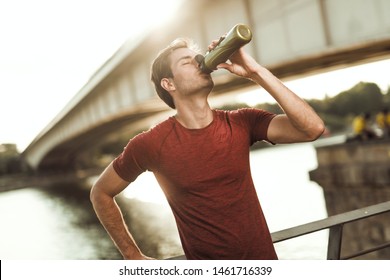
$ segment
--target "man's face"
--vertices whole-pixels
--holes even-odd
[[[199,92],[205,93],[209,94],[213,88],[214,84],[210,74],[206,74],[201,72],[195,57],[198,53],[195,52],[187,48],[179,48],[172,52],[170,56],[170,64],[173,76],[172,79],[175,85],[176,90],[180,92],[183,95],[188,95]]]

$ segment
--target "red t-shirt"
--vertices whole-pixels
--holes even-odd
[[[275,115],[259,109],[240,109],[233,112],[213,110],[214,119],[207,127],[200,129],[186,129],[173,116],[146,132],[140,134],[129,141],[122,154],[114,160],[114,168],[120,177],[130,182],[134,181],[138,175],[147,170],[153,172],[166,196],[175,217],[184,252],[189,259],[277,259],[267,224],[258,199],[251,176],[249,154],[249,148],[254,142],[267,139],[268,124]]]

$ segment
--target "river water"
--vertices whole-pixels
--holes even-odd
[[[0,259],[61,259],[120,259],[121,257],[95,216],[89,200],[89,184],[68,183],[58,184],[43,188],[38,185],[30,185],[25,188],[0,193]],[[277,231],[327,217],[322,189],[315,183],[310,181],[308,172],[316,168],[317,164],[315,149],[311,143],[283,145],[251,151],[252,173],[260,201],[271,232]],[[144,173],[118,197],[125,219],[141,248],[147,254],[157,258],[166,258],[182,254],[181,246],[173,218],[168,205],[152,174]],[[326,259],[327,231],[322,231],[310,235],[275,244],[280,259]]]

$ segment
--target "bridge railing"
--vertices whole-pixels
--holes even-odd
[[[343,227],[345,224],[368,218],[373,216],[390,212],[390,201],[366,207],[351,211],[336,215],[320,220],[294,227],[272,233],[272,239],[274,243],[280,242],[323,230],[329,229],[329,238],[327,256],[328,260],[350,259],[389,247],[390,247],[390,241],[375,247],[367,249],[345,257],[341,257],[341,247],[343,235]],[[185,256],[179,256],[170,259],[180,260],[178,259],[185,259]]]
[[[349,259],[382,249],[390,246],[390,241],[381,245],[362,251],[361,251],[349,256],[341,257],[341,248],[343,233],[343,226],[348,223],[350,223],[388,212],[390,212],[390,201],[370,206],[347,212],[329,217],[324,219],[287,229],[272,233],[272,241],[275,243],[294,238],[304,235],[327,229],[329,229],[329,239],[328,244],[327,259],[330,260]]]

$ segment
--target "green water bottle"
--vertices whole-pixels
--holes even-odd
[[[216,69],[218,64],[226,62],[233,53],[244,45],[250,42],[252,38],[252,33],[250,29],[247,25],[243,24],[237,24],[226,34],[226,36],[222,37],[215,48],[205,54],[204,58],[202,57],[201,59],[197,58],[201,71],[205,73],[210,73]]]

